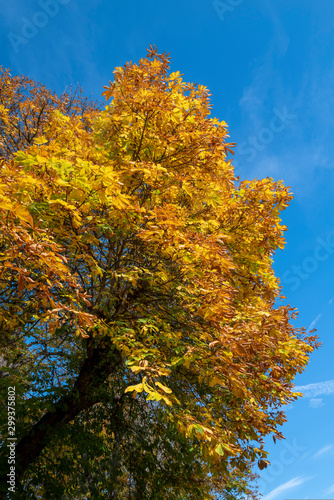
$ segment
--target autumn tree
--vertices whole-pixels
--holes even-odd
[[[293,326],[294,308],[278,304],[282,290],[272,268],[274,252],[285,245],[280,215],[293,197],[282,182],[268,179],[238,182],[234,174],[226,124],[210,116],[210,95],[204,86],[184,83],[179,72],[169,73],[169,57],[151,48],[146,59],[117,68],[104,94],[108,104],[102,111],[93,106],[76,113],[51,103],[42,125],[14,118],[26,114],[24,105],[15,108],[14,98],[2,98],[1,108],[3,155],[0,184],[1,235],[0,320],[3,367],[1,407],[5,427],[7,387],[15,385],[17,393],[17,421],[16,472],[22,494],[32,498],[217,498],[230,498],[233,493],[253,495],[247,485],[253,464],[268,465],[263,437],[283,438],[279,428],[285,421],[284,406],[296,398],[292,379],[305,368],[309,355],[317,345],[317,338]],[[25,142],[17,131],[25,128],[34,130]],[[30,97],[38,103],[38,92]]]

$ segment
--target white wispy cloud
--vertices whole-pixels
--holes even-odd
[[[329,380],[331,381],[327,381],[318,383],[310,384],[303,386],[297,386],[294,388],[294,392],[299,392],[303,393],[303,396],[309,398],[315,398],[316,396],[323,395],[329,395],[334,393],[334,380]]]
[[[330,494],[334,493],[334,483],[332,486],[328,488],[325,492],[326,495],[330,495]]]
[[[309,331],[314,328],[317,322],[318,322],[322,315],[322,313],[320,313],[311,323],[308,328],[308,332]]]
[[[333,445],[331,444],[329,445],[327,445],[318,450],[313,457],[314,458],[318,458],[320,456],[329,452],[333,449]]]
[[[262,500],[272,500],[278,497],[282,498],[282,494],[289,490],[301,485],[310,479],[312,478],[310,477],[298,476],[288,481],[277,487],[270,492],[266,495],[262,497]]]
[[[314,408],[318,408],[324,406],[323,399],[319,398],[311,398],[309,402],[309,407]]]

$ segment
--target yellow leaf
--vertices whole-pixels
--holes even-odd
[[[126,388],[125,393],[135,391],[138,393],[141,393],[144,389],[143,383],[138,384],[133,386],[130,386]]]
[[[152,400],[159,401],[164,397],[160,394],[154,391],[155,392],[150,392],[146,399],[146,401]]]
[[[61,186],[70,186],[70,184],[62,179],[60,178],[59,177],[56,181],[57,184]]]
[[[60,204],[66,208],[72,210],[76,210],[76,207],[73,205],[68,203],[61,199],[58,199],[54,200],[49,200],[49,203],[52,204]]]
[[[215,450],[218,455],[223,456],[225,455],[225,451],[221,444],[217,445],[219,446],[216,446]]]
[[[40,145],[44,144],[48,142],[46,138],[43,136],[41,136],[39,137],[34,140],[34,144],[39,145]]]
[[[224,381],[220,378],[216,376],[215,376],[210,380],[209,385],[209,387],[213,387],[215,385],[220,385],[224,386],[226,385]]]
[[[169,388],[165,386],[159,382],[155,382],[155,386],[156,385],[159,387],[165,392],[169,394],[172,393],[172,390]]]
[[[19,205],[18,205],[14,207],[14,212],[17,217],[24,221],[29,223],[32,227],[33,225],[33,219],[31,215],[28,210],[23,207]]]
[[[131,369],[134,373],[138,373],[145,368],[141,367],[142,366],[132,366],[130,367]]]

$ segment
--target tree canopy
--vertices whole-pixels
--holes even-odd
[[[0,89],[1,168],[0,173],[0,279],[1,413],[2,437],[7,435],[7,386],[16,386],[16,473],[21,491],[29,498],[130,498],[137,499],[232,498],[250,492],[251,465],[268,466],[263,437],[283,438],[279,428],[285,421],[284,406],[298,397],[293,391],[293,378],[304,369],[318,339],[291,324],[296,312],[292,307],[278,304],[283,292],[272,268],[274,251],[284,247],[284,230],[280,216],[293,197],[282,181],[267,179],[238,182],[234,172],[226,123],[211,117],[210,93],[204,86],[185,83],[179,72],[170,72],[169,58],[152,47],[146,58],[117,69],[103,94],[109,104],[103,110],[78,95],[58,97],[35,83],[2,70]]]

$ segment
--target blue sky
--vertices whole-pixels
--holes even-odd
[[[316,327],[323,345],[312,357],[306,372],[296,379],[297,388],[304,393],[304,397],[289,407],[287,413],[288,421],[282,429],[287,440],[275,444],[268,439],[271,467],[261,472],[259,484],[264,500],[303,499],[334,499],[334,438],[333,431],[334,397],[333,348],[334,287],[332,283],[334,266],[334,211],[333,206],[334,184],[334,2],[330,0],[311,1],[307,0],[219,0],[172,0],[160,3],[155,1],[61,0],[0,0],[2,14],[0,22],[1,65],[11,68],[13,74],[25,74],[59,93],[71,85],[80,84],[87,95],[100,99],[102,88],[112,77],[113,69],[129,60],[136,61],[145,55],[149,44],[154,44],[162,51],[171,52],[172,69],[182,71],[185,80],[205,85],[211,90],[214,115],[228,123],[231,140],[238,144],[235,157],[236,170],[241,179],[272,176],[290,185],[295,197],[290,207],[284,214],[284,222],[288,227],[286,249],[275,256],[275,269],[283,284],[287,300],[300,311],[297,326]]]

